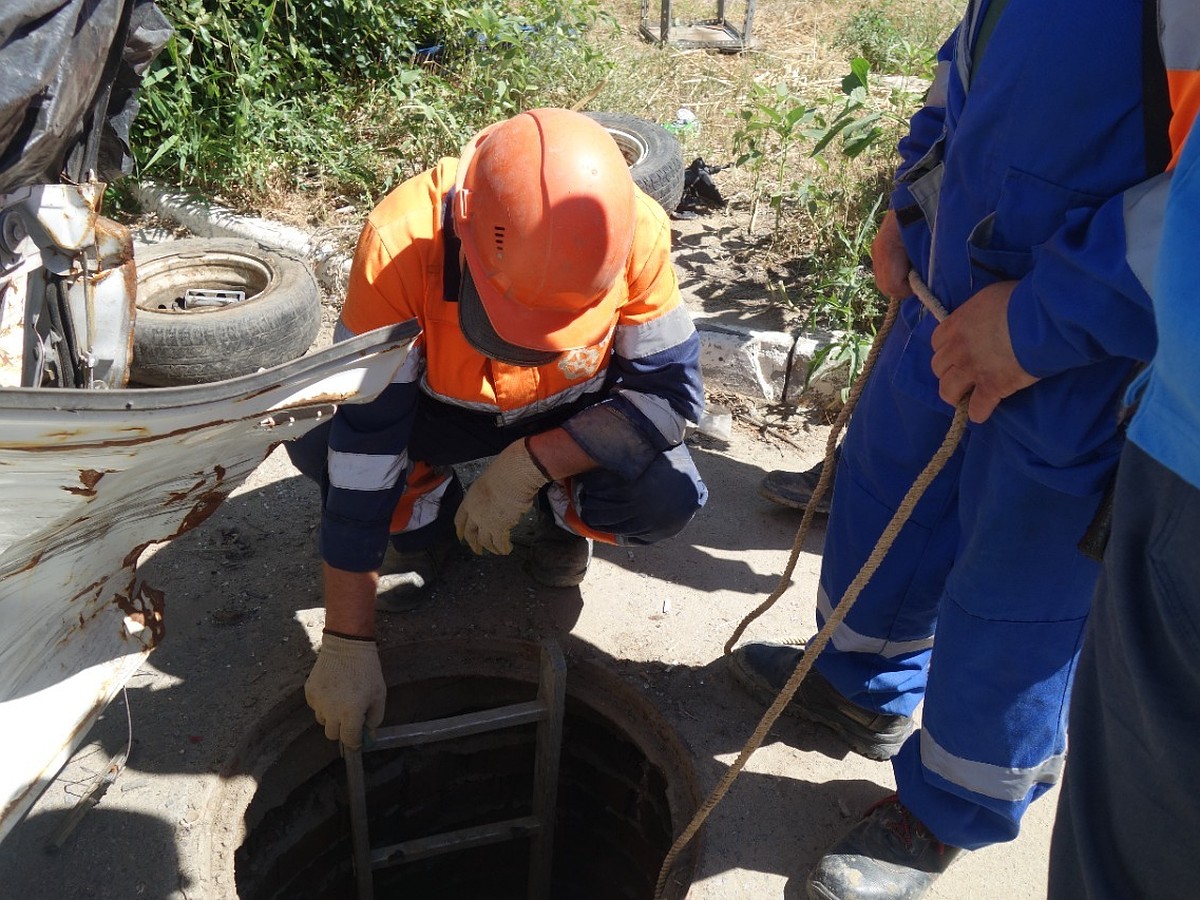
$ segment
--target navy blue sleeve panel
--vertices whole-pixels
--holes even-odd
[[[415,381],[398,381],[394,380],[372,402],[340,405],[333,420],[329,447],[337,452],[368,454],[394,454],[404,451],[408,444],[415,414],[419,387]]]
[[[704,406],[703,382],[699,365],[700,345],[698,334],[692,333],[686,340],[671,348],[632,361],[616,354],[609,363],[618,373],[614,393],[599,403],[580,412],[562,425],[579,446],[602,467],[616,472],[626,479],[634,479],[641,475],[655,455],[681,443],[687,422],[699,422]]]
[[[1153,355],[1157,338],[1149,292],[1153,279],[1153,263],[1161,239],[1162,217],[1171,175],[1157,176],[1108,201],[1096,211],[1075,210],[1068,214],[1065,225],[1035,252],[1035,265],[1017,285],[1009,302],[1008,321],[1013,348],[1022,367],[1033,376],[1045,377],[1112,357],[1147,360]]]
[[[615,353],[609,364],[617,371],[617,388],[659,397],[665,400],[682,422],[698,423],[703,411],[705,402],[703,381],[700,364],[701,345],[698,334],[693,331],[684,341],[670,348],[636,359],[629,359]],[[674,439],[668,446],[678,444],[680,440]]]
[[[408,463],[406,450],[411,434],[419,389],[415,382],[393,382],[374,400],[365,404],[347,404],[340,406],[332,421],[329,442],[329,486],[322,518],[319,546],[322,557],[332,567],[354,572],[375,571],[381,565],[388,541],[391,515],[404,489]]]

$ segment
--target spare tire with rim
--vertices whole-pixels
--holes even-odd
[[[602,125],[614,139],[628,163],[635,184],[656,201],[669,213],[675,212],[682,198],[684,187],[684,168],[680,144],[675,136],[658,124],[632,115],[606,112],[586,112],[587,116]]]
[[[137,294],[130,382],[147,386],[169,386],[208,383],[245,375],[298,358],[309,349],[319,329],[321,313],[319,292],[314,276],[301,256],[287,251],[267,248],[255,242],[235,239],[182,239],[137,249]]]

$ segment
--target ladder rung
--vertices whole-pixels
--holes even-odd
[[[372,870],[384,868],[453,851],[462,850],[529,836],[539,831],[541,826],[537,818],[529,816],[486,825],[466,828],[412,840],[372,850],[370,854],[370,863]]]
[[[540,701],[530,701],[451,717],[377,729],[374,741],[368,749],[372,751],[417,745],[456,738],[541,721],[547,717],[546,705]]]

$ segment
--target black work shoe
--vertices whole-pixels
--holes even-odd
[[[760,481],[759,491],[760,495],[777,504],[796,509],[804,510],[813,496],[823,471],[824,460],[804,472],[795,472],[776,470],[770,472]],[[832,492],[832,482],[822,496],[815,509],[816,515],[829,515]],[[838,458],[838,451],[835,451],[835,465]]]
[[[869,759],[880,761],[889,759],[897,753],[914,728],[909,716],[877,713],[859,706],[841,696],[825,677],[813,667],[807,675],[784,712],[829,727],[855,752]],[[730,654],[729,663],[736,678],[765,704],[771,705],[796,668],[804,652],[802,647],[756,642],[742,645]]]
[[[529,574],[537,583],[552,587],[573,587],[579,585],[586,575],[592,554],[593,540],[563,529],[555,521],[552,513],[535,506],[531,519],[520,524],[512,535],[513,544],[523,549]]]
[[[807,889],[809,900],[918,900],[962,851],[941,842],[893,795],[870,808],[864,818],[827,852],[809,876]]]
[[[422,606],[429,598],[429,594],[446,562],[458,543],[452,534],[436,543],[430,548],[402,553],[389,545],[382,563],[376,593],[376,609],[385,612],[409,612]]]

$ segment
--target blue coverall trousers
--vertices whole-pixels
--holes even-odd
[[[970,429],[956,452],[926,493],[880,567],[817,662],[818,669],[843,695],[864,708],[911,716],[923,699],[922,728],[914,732],[893,761],[900,800],[944,843],[971,849],[1015,838],[1025,808],[1059,778],[1065,754],[1068,696],[1098,568],[1076,548],[1098,508],[1100,496],[1071,496],[1038,483],[1009,462],[989,438],[989,423]],[[905,494],[942,442],[950,423],[949,408],[932,397],[917,399],[899,390],[890,375],[911,334],[900,319],[888,339],[848,428],[836,477],[818,598],[818,621],[823,622],[863,564]]]

